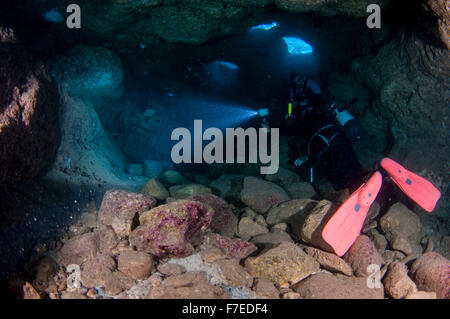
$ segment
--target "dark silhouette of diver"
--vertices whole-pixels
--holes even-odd
[[[352,144],[360,140],[363,133],[362,128],[357,120],[347,111],[338,109],[334,104],[330,106],[325,103],[322,92],[318,84],[296,72],[292,72],[290,78],[291,80],[287,113],[284,117],[284,121],[292,140],[295,156],[294,164],[300,169],[309,168],[308,173],[310,182],[313,183],[322,176],[326,176],[334,185],[335,189],[349,188],[353,189],[355,185],[359,185],[367,173],[363,170],[358,160]],[[298,143],[300,139],[304,143]]]

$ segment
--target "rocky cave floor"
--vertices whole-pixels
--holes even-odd
[[[340,259],[321,238],[321,230],[339,202],[348,197],[348,191],[334,192],[324,186],[320,196],[311,185],[289,170],[281,169],[277,174],[261,178],[237,175],[223,175],[206,186],[188,179],[176,171],[166,171],[157,179],[150,179],[139,194],[116,189],[106,192],[100,207],[89,204],[58,240],[36,246],[27,274],[10,282],[10,290],[26,298],[77,299],[237,298],[242,299],[360,298],[367,299],[392,298],[448,298],[450,290],[449,236],[435,233],[430,236],[420,217],[400,202],[394,203],[383,213],[379,203],[375,202],[370,209],[361,234],[347,253]],[[368,282],[368,276],[375,277],[373,289]],[[376,277],[381,279],[380,286],[376,286]]]

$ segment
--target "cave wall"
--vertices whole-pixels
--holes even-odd
[[[60,129],[57,117],[59,104],[57,88],[42,63],[30,56],[25,47],[18,43],[16,35],[13,30],[0,26],[0,168],[0,187],[2,191],[39,175],[42,171],[50,166],[56,153],[56,149],[60,139]]]
[[[133,50],[143,45],[149,46],[165,42],[191,44],[201,44],[217,38],[243,33],[267,11],[272,11],[277,8],[294,13],[315,13],[326,16],[343,15],[360,18],[367,17],[366,9],[368,4],[379,3],[383,8],[389,6],[390,0],[284,0],[110,0],[98,1],[82,0],[76,1],[82,9],[82,29],[74,31],[66,29],[64,21],[47,22],[47,29],[42,21],[46,13],[56,11],[64,20],[66,16],[66,7],[74,1],[67,0],[42,0],[36,1],[14,0],[5,0],[12,3],[23,16],[13,20],[11,22],[19,21],[16,27],[20,28],[26,20],[47,30],[40,31],[38,26],[35,30],[25,30],[31,35],[29,40],[38,48],[45,51],[47,46],[52,42],[64,46],[75,45],[78,41],[82,41],[86,44],[109,46],[118,49],[129,49]],[[46,38],[36,39],[36,36],[45,34]]]

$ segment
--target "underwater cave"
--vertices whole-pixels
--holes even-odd
[[[233,298],[237,299],[450,298],[448,271],[450,263],[449,174],[450,14],[446,0],[416,0],[406,2],[390,0],[339,1],[277,0],[132,0],[76,1],[62,0],[4,0],[0,5],[0,269],[0,297],[5,298],[44,299],[140,299]],[[359,280],[370,275],[369,264],[381,268],[382,288],[368,289]],[[68,281],[75,268],[79,271],[78,285]],[[264,174],[264,167],[276,167],[275,173]],[[190,282],[181,289],[172,282]],[[278,258],[280,265],[271,265],[270,258]]]

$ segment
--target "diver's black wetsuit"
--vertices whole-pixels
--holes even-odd
[[[359,163],[351,142],[347,139],[345,135],[336,124],[331,115],[330,109],[324,106],[324,100],[322,94],[316,94],[311,90],[292,86],[290,103],[297,102],[298,107],[294,108],[291,116],[286,118],[289,128],[289,135],[293,137],[293,146],[295,150],[295,158],[308,154],[310,163],[320,175],[324,175],[334,184],[336,189],[349,187],[352,191],[358,185],[359,185],[366,174]],[[300,139],[305,143],[299,147],[298,139]],[[304,101],[303,106],[299,105],[301,101]]]

